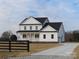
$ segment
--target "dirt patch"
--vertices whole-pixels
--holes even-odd
[[[74,51],[73,54],[73,55],[75,59],[79,59],[79,46],[77,46]]]

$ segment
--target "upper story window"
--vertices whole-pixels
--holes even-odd
[[[24,26],[24,30],[26,30],[26,26]]]
[[[38,30],[38,26],[36,26],[36,30]]]
[[[51,33],[51,39],[55,38],[54,37],[53,33],[52,35]]]
[[[32,30],[32,26],[30,26],[30,30]]]
[[[44,33],[43,38],[46,39],[46,35]]]

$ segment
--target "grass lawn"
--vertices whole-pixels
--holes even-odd
[[[12,56],[10,57],[14,56],[12,57],[20,56],[24,56],[31,55],[33,53],[45,50],[51,48],[57,47],[60,46],[58,43],[31,43],[30,46],[30,52],[27,52],[27,50],[25,51],[14,51],[10,52],[6,51],[0,51],[0,57],[5,56]]]
[[[74,51],[73,55],[75,56],[75,59],[79,59],[79,46],[77,46]]]

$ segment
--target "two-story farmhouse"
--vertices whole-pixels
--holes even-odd
[[[32,42],[63,42],[64,40],[64,30],[63,23],[61,22],[49,22],[48,18],[46,17],[31,17],[33,16],[29,17],[23,20],[19,25],[19,30],[17,32],[19,39],[17,40],[28,40]]]

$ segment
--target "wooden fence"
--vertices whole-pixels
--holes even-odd
[[[16,50],[14,51],[19,50],[27,50],[29,53],[29,41],[22,40],[24,41],[20,40],[22,41],[0,41],[0,51],[4,51],[2,50],[6,51],[10,51],[9,52]]]

